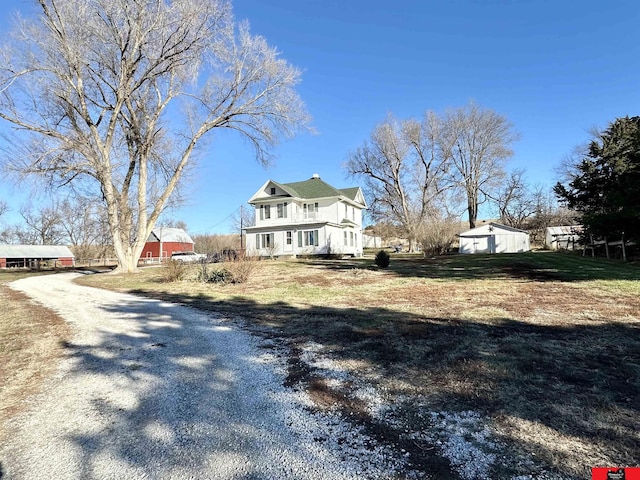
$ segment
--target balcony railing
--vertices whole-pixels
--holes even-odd
[[[295,223],[310,223],[326,221],[330,221],[329,215],[324,215],[318,212],[310,212],[304,213],[300,212],[289,216],[285,218],[279,218],[273,214],[270,219],[257,219],[257,226],[285,225]]]
[[[316,222],[325,220],[324,216],[318,212],[309,212],[305,213],[298,213],[294,215],[294,222],[298,223],[307,222]]]

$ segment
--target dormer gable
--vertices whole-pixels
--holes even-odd
[[[272,199],[287,197],[291,197],[292,193],[281,184],[272,180],[268,180],[251,198],[251,199],[247,202],[251,204]]]
[[[346,188],[340,190],[343,196],[348,200],[356,204],[362,208],[368,208],[365,200],[364,196],[360,187],[353,187],[351,188]]]

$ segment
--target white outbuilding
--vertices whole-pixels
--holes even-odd
[[[555,226],[546,228],[545,243],[545,247],[554,250],[564,249],[571,250],[582,247],[581,240],[583,229],[582,225],[575,225],[571,226]]]
[[[467,254],[482,253],[518,253],[525,252],[530,250],[530,243],[529,234],[522,230],[492,222],[459,234],[459,253]]]

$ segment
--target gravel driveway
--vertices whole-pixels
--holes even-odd
[[[9,424],[9,441],[0,447],[0,478],[18,479],[318,479],[395,478],[402,469],[401,461],[338,417],[310,412],[307,395],[283,387],[284,362],[268,343],[243,331],[237,323],[172,304],[75,285],[72,280],[79,274],[67,273],[19,280],[10,285],[57,312],[71,324],[75,333],[56,374],[46,382],[42,393],[29,399],[24,412]]]

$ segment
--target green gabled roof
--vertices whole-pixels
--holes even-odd
[[[356,201],[357,194],[360,189],[358,188],[360,187],[352,187],[350,188],[345,188],[340,190],[344,196],[348,198],[353,201]]]
[[[307,200],[339,197],[367,209],[367,207],[359,187],[354,187],[342,189],[336,189],[322,180],[316,174],[308,180],[288,183],[280,183],[273,180],[268,180],[249,201],[250,204],[254,204],[272,200],[276,198],[281,198],[290,197],[302,200]],[[277,195],[270,195],[265,192],[269,185],[277,187],[282,191]]]
[[[320,179],[321,178],[312,178],[305,181],[281,184],[284,188],[287,191],[297,198],[309,199],[331,197],[344,195],[344,192],[336,189]]]

